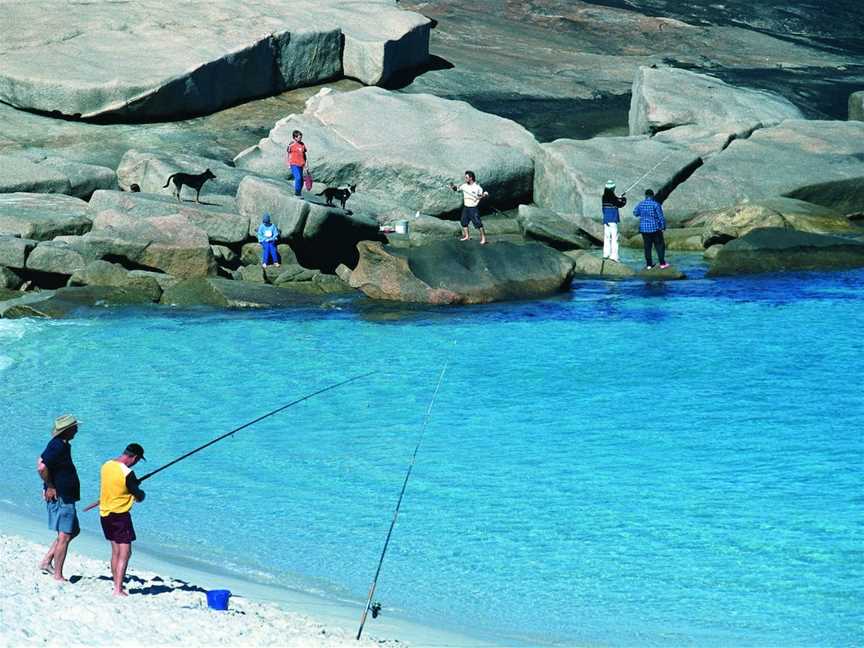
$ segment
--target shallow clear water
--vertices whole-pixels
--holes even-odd
[[[4,441],[0,496],[40,516],[39,485],[33,466],[54,415],[71,410],[85,422],[73,448],[88,502],[97,494],[98,465],[133,440],[145,445],[150,469],[254,417],[324,385],[372,369],[379,374],[312,399],[224,441],[146,482],[149,499],[134,510],[141,545],[302,588],[362,599],[367,591],[425,410],[444,362],[450,360],[380,579],[377,599],[418,619],[538,643],[645,646],[838,646],[864,643],[864,490],[862,486],[864,407],[859,379],[864,373],[864,271],[721,281],[704,280],[652,285],[578,282],[571,293],[550,300],[469,308],[401,310],[359,302],[281,313],[128,311],[57,322],[0,320],[0,413]],[[86,529],[99,528],[92,512],[84,515]]]

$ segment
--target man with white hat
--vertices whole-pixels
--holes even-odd
[[[610,180],[605,183],[602,199],[602,207],[604,234],[603,253],[603,259],[609,258],[617,262],[619,261],[619,229],[620,215],[619,208],[625,206],[627,201],[623,193],[621,197],[616,196],[614,191],[616,186],[614,181]]]
[[[78,430],[78,421],[74,416],[66,414],[59,417],[54,422],[51,439],[37,461],[37,471],[43,481],[43,497],[46,502],[49,528],[57,532],[57,536],[40,564],[42,571],[46,573],[53,573],[54,580],[65,581],[63,570],[69,544],[80,532],[75,502],[80,501],[80,482],[71,454],[71,442]]]

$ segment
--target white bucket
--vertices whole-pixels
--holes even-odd
[[[395,233],[399,234],[403,234],[408,235],[409,222],[406,220],[399,220],[394,222]]]

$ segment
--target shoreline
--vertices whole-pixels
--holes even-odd
[[[374,620],[368,616],[362,641],[354,640],[364,603],[327,597],[264,583],[199,562],[192,566],[180,563],[177,558],[135,547],[128,573],[130,598],[118,600],[110,594],[110,582],[95,583],[109,576],[107,544],[98,534],[85,530],[72,542],[64,573],[74,582],[59,584],[37,570],[37,560],[47,548],[53,533],[36,518],[0,501],[0,545],[7,550],[0,553],[3,591],[0,596],[10,601],[8,610],[0,613],[0,644],[14,640],[14,645],[115,645],[119,638],[88,632],[86,644],[58,634],[56,625],[46,620],[45,603],[62,601],[60,589],[69,589],[73,603],[62,615],[77,626],[76,632],[87,631],[90,617],[109,615],[136,602],[173,598],[172,603],[157,602],[155,614],[164,619],[176,607],[176,624],[182,624],[184,634],[173,640],[162,635],[149,637],[139,625],[154,621],[140,605],[135,605],[133,628],[122,630],[135,638],[132,645],[167,646],[221,645],[213,641],[239,646],[272,645],[279,625],[293,631],[285,644],[311,648],[348,645],[459,646],[498,648],[523,644],[496,641],[420,624],[391,611]],[[208,610],[204,592],[209,589],[229,589],[232,593],[228,615]],[[219,635],[195,637],[196,630],[205,635],[211,622]],[[257,622],[260,636],[250,632],[248,624]],[[100,624],[94,617],[95,626],[108,626],[102,618]]]

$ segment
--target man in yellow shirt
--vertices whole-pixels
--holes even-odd
[[[140,460],[144,460],[144,449],[138,443],[130,443],[120,456],[103,464],[100,473],[101,480],[100,491],[100,519],[105,538],[112,544],[111,568],[114,586],[114,596],[127,596],[123,583],[132,551],[131,544],[136,539],[130,511],[135,501],[143,501],[146,495],[139,487],[138,479],[131,469]]]

